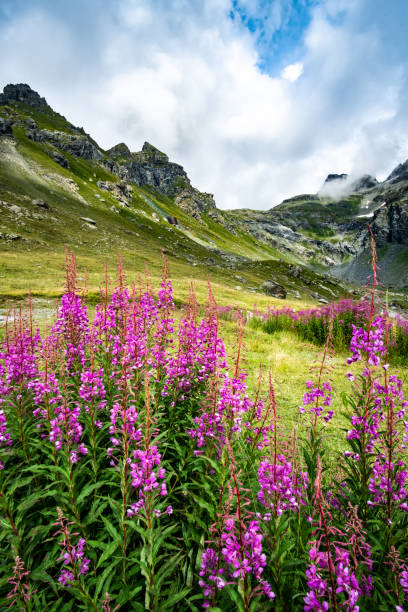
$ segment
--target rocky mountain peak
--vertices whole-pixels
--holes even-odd
[[[125,143],[124,144],[123,142],[116,145],[107,151],[107,155],[113,159],[121,158],[130,159],[131,155],[131,153],[128,147]]]
[[[27,84],[9,84],[4,87],[3,92],[0,96],[0,105],[7,105],[16,102],[20,102],[36,108],[44,108],[48,109],[50,108],[45,99],[42,97]]]
[[[348,178],[348,174],[344,173],[340,174],[331,173],[333,174],[328,174],[324,182],[324,184],[330,183],[334,181],[345,180]]]
[[[144,163],[163,164],[169,162],[169,157],[147,141],[145,141],[142,148],[141,152],[132,153],[132,156],[136,162],[140,163]]]
[[[387,178],[386,181],[393,181],[408,180],[408,160],[406,160],[406,161],[398,165],[391,173]]]
[[[366,174],[357,179],[353,184],[353,191],[359,191],[367,189],[370,189],[377,186],[379,184],[377,180],[374,176]]]

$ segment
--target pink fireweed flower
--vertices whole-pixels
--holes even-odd
[[[376,317],[372,322],[371,327],[369,331],[363,329],[363,328],[352,325],[353,333],[350,345],[350,350],[353,356],[347,359],[348,364],[362,360],[362,355],[365,354],[368,365],[377,366],[380,362],[380,358],[385,354],[386,350],[384,339],[384,330],[385,320],[381,317]]]
[[[402,586],[404,594],[405,600],[408,601],[408,566],[404,565],[401,572],[400,571],[399,580],[401,586]]]
[[[307,406],[309,412],[317,417],[321,416],[325,422],[329,422],[332,418],[334,414],[334,410],[327,410],[325,413],[325,409],[331,406],[332,400],[332,388],[329,382],[324,382],[320,385],[314,386],[310,380],[305,383],[308,390],[304,393],[302,406],[299,407],[299,413],[304,415]]]
[[[165,479],[166,470],[161,466],[161,455],[158,451],[158,447],[154,445],[145,450],[135,450],[133,453],[133,459],[130,463],[130,473],[132,481],[132,486],[136,491],[138,495],[138,501],[134,503],[128,508],[127,513],[130,517],[136,515],[143,509],[145,509],[145,502],[148,495],[152,493],[156,497],[165,497],[167,494]],[[168,506],[166,510],[162,512],[158,509],[155,510],[157,516],[164,514],[172,514],[172,507]]]
[[[14,572],[12,577],[8,578],[8,582],[13,586],[12,590],[8,593],[7,597],[10,601],[9,608],[13,607],[22,601],[24,607],[19,609],[27,609],[26,601],[30,601],[32,595],[38,591],[36,590],[31,590],[29,584],[26,582],[30,572],[25,570],[25,565],[23,560],[18,555],[15,560]]]
[[[218,553],[213,547],[208,547],[203,551],[199,583],[204,592],[205,600],[202,607],[210,607],[210,599],[214,598],[216,590],[221,590],[228,584],[235,584],[240,580],[244,579],[246,575],[252,574],[258,582],[257,592],[262,592],[271,600],[276,598],[268,582],[262,579],[262,573],[266,565],[266,556],[262,550],[263,534],[260,530],[259,522],[255,520],[250,521],[247,525],[243,525],[240,530],[235,519],[230,518],[225,520],[223,530],[220,536],[220,549]]]
[[[304,598],[304,608],[305,612],[319,612],[330,609],[330,602],[333,597],[331,582],[329,579],[329,566],[331,566],[331,570],[334,577],[336,598],[342,594],[341,598],[342,602],[341,606],[351,612],[358,612],[359,608],[357,602],[360,596],[360,591],[358,582],[355,574],[352,568],[350,556],[349,552],[343,548],[338,546],[334,546],[334,560],[330,558],[330,553],[319,551],[321,541],[314,541],[310,543],[309,557],[310,563],[306,572],[307,584],[310,590]]]
[[[371,549],[366,540],[366,533],[362,527],[362,522],[358,517],[357,508],[349,505],[347,513],[346,534],[339,530],[335,525],[327,502],[323,496],[321,482],[322,470],[320,457],[318,457],[317,466],[317,476],[315,482],[315,493],[313,497],[314,510],[313,514],[314,524],[313,536],[315,539],[309,543],[309,564],[306,574],[309,591],[304,598],[304,611],[309,612],[319,612],[337,607],[346,609],[350,612],[358,612],[359,608],[358,603],[359,596],[370,595],[372,588],[372,579],[370,574],[366,576],[365,569],[372,571]]]
[[[134,405],[124,406],[120,402],[115,402],[110,412],[110,420],[111,424],[109,430],[111,436],[110,439],[113,447],[118,447],[122,445],[125,436],[129,443],[136,444],[141,440],[142,432],[140,427],[137,423],[138,418],[138,414]],[[112,455],[112,453],[108,453],[108,457]],[[112,461],[110,465],[114,465]]]
[[[300,505],[305,505],[305,492],[307,488],[309,479],[307,473],[301,471],[294,473],[292,463],[286,460],[284,455],[278,455],[276,464],[272,463],[267,459],[261,461],[258,470],[258,481],[260,489],[258,492],[258,499],[263,506],[280,516],[284,511],[291,510],[297,512]]]
[[[2,401],[2,396],[8,395],[11,391],[18,387],[28,383],[38,375],[38,350],[41,343],[40,331],[38,329],[33,336],[30,330],[16,330],[13,336],[5,341],[0,351],[0,405]]]
[[[12,441],[11,436],[7,429],[7,423],[6,416],[4,410],[0,408],[0,448],[3,447],[7,447],[11,445]]]
[[[207,445],[210,440],[220,449],[225,445],[226,437],[241,431],[243,423],[243,418],[254,404],[249,399],[246,392],[245,374],[241,373],[235,378],[231,378],[225,373],[222,384],[218,394],[219,398],[213,410],[204,409],[201,414],[194,419],[197,428],[188,431],[189,435],[197,440],[197,445],[199,448]]]
[[[169,314],[174,310],[173,291],[171,282],[164,278],[158,292],[157,299],[158,319],[154,336],[156,341],[151,350],[152,357],[156,367],[165,366],[167,358],[167,347],[173,344],[172,334],[174,331],[174,318]]]
[[[408,511],[408,507],[406,501],[408,497],[408,474],[403,461],[399,460],[390,462],[383,456],[379,456],[373,465],[372,474],[369,481],[369,490],[372,496],[372,500],[369,500],[368,505],[385,505],[389,494],[394,505],[399,505],[402,510]]]
[[[81,455],[86,455],[89,451],[81,440],[83,431],[83,427],[79,420],[80,414],[80,409],[78,404],[69,402],[63,399],[59,405],[55,406],[54,413],[54,417],[50,422],[50,430],[49,437],[50,441],[54,443],[57,450],[61,450],[64,446],[69,454],[71,463],[75,463],[80,460]]]
[[[408,567],[406,563],[401,559],[400,552],[392,545],[389,552],[387,555],[387,560],[385,564],[391,567],[392,572],[396,579],[398,583],[402,588],[402,593],[404,601],[408,601]],[[399,590],[397,585],[397,602],[396,609],[404,612],[405,609],[401,606],[398,605],[400,598]]]
[[[103,377],[104,373],[103,368],[94,371],[91,369],[84,369],[81,373],[81,384],[79,388],[79,397],[85,402],[85,410],[89,412],[89,404],[95,403],[96,407],[100,409],[104,408],[106,406],[106,402],[105,398],[106,394],[105,388],[103,382]]]
[[[39,377],[29,383],[28,386],[31,390],[33,394],[33,400],[36,407],[33,409],[33,415],[36,419],[38,421],[37,428],[42,428],[47,419],[53,412],[54,408],[63,402],[63,397],[59,388],[59,383],[54,373],[46,371],[48,372],[41,372]]]
[[[186,318],[180,322],[178,334],[179,347],[175,354],[168,356],[165,366],[166,377],[163,385],[162,396],[168,396],[171,391],[177,394],[178,400],[182,399],[179,394],[183,394],[184,398],[188,397],[193,389],[207,381],[214,372],[226,367],[225,356],[225,345],[218,336],[218,326],[216,318],[211,316],[202,320],[198,328],[193,318]]]
[[[68,371],[75,367],[75,364],[85,366],[85,349],[90,337],[89,323],[86,306],[82,302],[81,298],[74,293],[70,292],[63,295],[61,299],[61,305],[58,314],[57,320],[51,331],[51,335],[49,340],[55,347],[62,347],[64,352],[66,367]]]
[[[58,521],[54,524],[59,526],[60,528],[55,535],[62,535],[62,541],[58,543],[62,548],[61,555],[56,561],[63,561],[64,568],[61,571],[57,581],[62,585],[70,588],[72,583],[79,580],[81,576],[86,574],[89,570],[90,560],[84,556],[84,548],[86,543],[84,538],[79,538],[76,544],[73,545],[72,538],[78,535],[78,533],[70,533],[70,527],[74,523],[69,521],[64,517],[60,508],[57,508],[58,516]]]
[[[379,412],[376,408],[377,407],[369,405],[366,410],[364,406],[358,406],[359,413],[353,414],[351,417],[351,423],[354,427],[348,431],[346,438],[350,440],[355,439],[360,439],[363,433],[365,434],[366,442],[366,452],[373,452],[376,443],[379,437],[379,428],[384,418],[383,413]]]

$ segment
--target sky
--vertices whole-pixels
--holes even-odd
[[[0,85],[25,82],[47,99],[49,104],[76,125],[82,126],[105,149],[123,141],[134,151],[140,150],[145,139],[168,154],[171,160],[183,165],[195,187],[214,194],[218,206],[224,209],[241,207],[267,209],[296,194],[317,192],[328,173],[373,174],[383,180],[394,167],[408,157],[408,0],[201,0],[0,0]]]

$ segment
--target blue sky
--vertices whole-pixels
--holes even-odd
[[[298,0],[283,3],[266,0],[259,0],[251,6],[238,0],[233,0],[231,4],[230,19],[238,21],[254,35],[256,49],[259,56],[258,65],[263,71],[272,76],[278,75],[287,64],[296,61],[304,52],[303,37],[311,19],[311,10],[316,4],[316,0]]]
[[[53,107],[76,124],[84,127],[105,149],[121,141],[138,151],[147,139],[186,167],[194,185],[213,193],[220,208],[247,207],[268,209],[290,195],[317,191],[328,172],[371,173],[383,179],[396,164],[408,158],[408,44],[407,40],[408,2],[404,0],[250,0],[58,0],[0,0],[0,26],[1,86],[9,82],[26,82],[46,98]]]

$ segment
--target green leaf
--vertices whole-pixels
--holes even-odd
[[[224,588],[224,589],[230,598],[234,603],[236,605],[236,609],[240,612],[244,612],[244,604],[242,598],[240,594],[236,589],[236,586],[234,585],[227,584]]]
[[[109,592],[109,587],[111,579],[111,574],[113,574],[115,570],[115,564],[110,564],[98,578],[96,583],[95,594],[95,599],[99,596],[102,591],[104,593]]]
[[[165,601],[160,603],[160,609],[164,610],[172,608],[174,605],[180,601],[185,598],[190,591],[190,588],[185,588],[180,591],[179,592],[172,595]]]
[[[100,482],[98,483],[93,483],[88,485],[82,489],[81,493],[77,497],[76,501],[78,505],[89,495],[95,490],[96,490],[105,484],[104,482]]]
[[[108,518],[103,516],[102,520],[108,532],[111,536],[113,540],[121,542],[122,541],[122,537],[116,529],[109,520]]]
[[[120,542],[116,540],[116,541],[111,542],[108,546],[106,546],[104,551],[99,559],[96,567],[99,568],[108,557],[111,557],[120,544]]]

